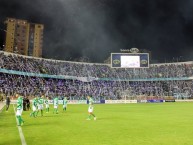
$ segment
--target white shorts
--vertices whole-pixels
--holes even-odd
[[[66,104],[62,106],[64,107],[62,108],[65,108],[66,107],[67,109],[67,104]]]
[[[54,105],[54,109],[57,109],[59,107],[56,105]]]
[[[21,115],[22,115],[23,109],[22,107],[21,111]]]
[[[38,106],[38,110],[43,110],[43,104],[39,104]]]
[[[49,108],[49,104],[46,104],[46,108]]]
[[[33,105],[32,110],[35,111],[37,110],[35,105],[34,107]]]
[[[17,110],[16,115],[17,116],[21,116],[22,110]]]
[[[94,109],[94,107],[89,107],[88,110],[89,113],[92,113]]]

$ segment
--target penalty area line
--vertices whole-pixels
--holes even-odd
[[[24,134],[23,134],[21,126],[17,126],[18,128],[19,134],[21,141],[22,144],[20,145],[27,145],[26,141],[25,140]],[[13,108],[15,113],[16,122],[18,125],[18,121],[16,115],[15,106],[13,104]]]

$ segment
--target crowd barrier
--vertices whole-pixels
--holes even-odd
[[[122,104],[137,103],[162,103],[167,102],[165,103],[170,102],[193,102],[193,99],[178,100],[172,99],[168,100],[158,99],[152,99],[148,100],[98,100],[94,101],[94,104]],[[88,101],[86,100],[68,100],[68,104],[88,104]],[[17,104],[17,100],[11,100],[11,104]],[[53,104],[53,100],[49,100],[49,104]],[[63,100],[59,100],[59,104],[63,104]],[[29,101],[32,102],[32,100]]]
[[[104,78],[88,77],[78,77],[74,76],[60,75],[53,75],[37,73],[24,72],[20,71],[10,70],[0,68],[0,72],[3,73],[18,75],[31,76],[47,78],[64,79],[79,80],[83,82],[91,82],[95,80],[108,81],[165,81],[182,80],[192,80],[193,78],[193,77],[185,77],[175,78],[177,77],[171,78],[151,78],[139,79],[137,78],[133,79],[129,79],[113,78]]]
[[[177,102],[193,102],[193,99],[181,99],[179,100],[174,100]]]
[[[105,104],[114,104],[127,103],[137,103],[137,100],[105,100]]]
[[[146,101],[148,102],[146,103],[163,103],[165,101],[161,99],[151,99]]]

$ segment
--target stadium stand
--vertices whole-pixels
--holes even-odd
[[[189,62],[161,64],[152,64],[149,68],[133,69],[117,69],[111,68],[109,64],[85,63],[54,60],[30,57],[4,52],[0,52],[0,80],[1,92],[7,95],[13,95],[17,92],[29,96],[39,95],[43,93],[51,97],[57,95],[61,97],[65,95],[72,97],[69,99],[82,99],[89,94],[98,99],[120,99],[124,97],[132,98],[154,96],[160,97],[167,96],[176,96],[176,98],[190,98],[193,90],[192,80],[193,68],[193,62]]]

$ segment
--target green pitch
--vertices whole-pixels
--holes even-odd
[[[27,145],[193,145],[193,103],[161,103],[159,104],[121,104],[109,105],[105,104],[101,105],[95,105],[94,112],[97,117],[97,121],[91,120],[86,120],[87,116],[87,105],[68,105],[67,112],[62,112],[62,105],[59,109],[59,114],[53,114],[51,105],[49,114],[44,112],[44,116],[35,118],[29,116],[31,111],[24,111],[22,116],[26,123],[22,127],[22,129]],[[8,112],[3,111],[0,115],[0,145],[20,145],[21,143],[14,113],[12,105]]]

